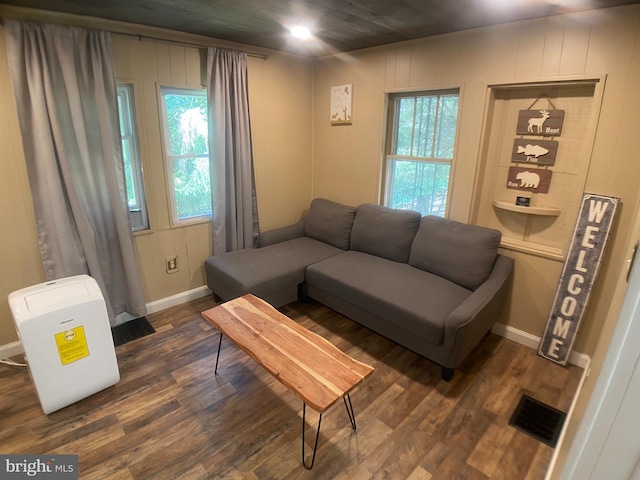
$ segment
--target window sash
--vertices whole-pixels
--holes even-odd
[[[208,143],[208,132],[198,131],[193,144],[188,145],[182,144],[181,153],[176,153],[176,139],[171,137],[172,132],[168,116],[167,97],[171,95],[183,96],[206,97],[206,90],[191,88],[160,86],[159,91],[163,124],[162,128],[164,139],[164,151],[167,168],[167,186],[171,203],[172,221],[174,225],[207,219],[211,219],[212,213],[209,168],[189,168],[189,160],[205,159],[209,162]],[[176,163],[185,159],[184,165],[187,176],[182,178],[176,176]],[[203,145],[201,140],[205,140]]]
[[[117,85],[118,108],[120,124],[120,130],[126,188],[130,222],[133,231],[146,230],[149,226],[144,189],[142,164],[140,158],[138,138],[136,127],[133,85],[123,83]]]
[[[424,157],[420,157],[401,155],[388,155],[385,157],[389,160],[404,160],[418,162],[438,163],[451,165],[452,161],[452,158],[438,158]]]
[[[388,139],[385,158],[384,204],[395,208],[406,208],[420,211],[424,214],[431,214],[445,216],[449,197],[451,167],[453,162],[459,104],[459,93],[456,89],[436,92],[408,92],[391,94],[389,100],[389,112]],[[448,141],[443,143],[443,137],[449,131]],[[428,175],[420,179],[419,174]],[[455,102],[448,101],[455,97]]]
[[[387,186],[385,200],[385,204],[393,208],[408,209],[419,211],[426,215],[445,216],[448,200],[451,166],[449,162],[436,161],[412,160],[404,158],[393,158],[387,164]],[[395,182],[397,172],[405,175],[412,175],[417,181],[411,183]],[[419,175],[421,170],[429,169],[433,170],[427,175]]]

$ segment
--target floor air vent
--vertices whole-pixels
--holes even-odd
[[[144,316],[136,319],[126,322],[111,329],[115,347],[150,334],[155,333],[155,330]]]
[[[508,424],[547,445],[555,448],[559,436],[567,414],[525,395],[523,395]]]

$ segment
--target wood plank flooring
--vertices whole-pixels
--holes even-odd
[[[120,383],[48,416],[43,414],[26,370],[0,365],[0,453],[78,453],[81,479],[371,479],[483,479],[532,480],[544,478],[553,450],[507,424],[523,392],[566,413],[583,372],[578,366],[561,367],[537,356],[536,351],[492,334],[486,337],[448,384],[440,380],[439,367],[315,302],[294,302],[281,311],[353,357],[376,368],[375,373],[351,393],[358,429],[353,432],[343,405],[335,405],[324,414],[314,470],[305,471],[301,463],[301,402],[227,339],[223,340],[217,377],[213,373],[219,333],[200,316],[200,312],[215,305],[210,296],[147,316],[157,332],[116,348],[121,377]],[[317,415],[308,410],[307,453],[313,445]]]

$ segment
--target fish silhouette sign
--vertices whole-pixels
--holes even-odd
[[[550,170],[533,168],[510,167],[508,173],[507,188],[512,189],[521,190],[539,193],[548,193],[551,180],[552,171]]]
[[[520,110],[517,125],[516,134],[521,135],[536,135],[554,137],[561,136],[565,110]]]
[[[526,163],[550,166],[554,165],[558,148],[558,142],[554,140],[515,139],[513,147],[511,161],[518,163]]]

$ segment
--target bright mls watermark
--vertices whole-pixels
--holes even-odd
[[[61,480],[76,480],[79,478],[78,469],[78,455],[64,454],[39,455],[31,454],[26,455],[12,454],[10,455],[0,454],[0,478],[9,480],[14,479],[38,479]]]

